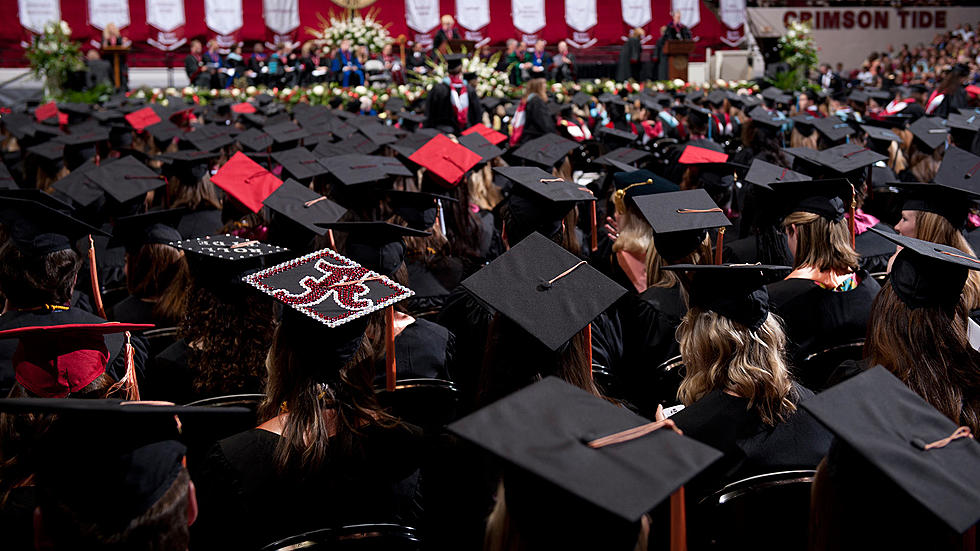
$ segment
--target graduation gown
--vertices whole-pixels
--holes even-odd
[[[525,120],[519,144],[521,144],[546,134],[557,133],[557,129],[556,122],[544,100],[536,95],[531,95],[526,104],[525,109]]]
[[[856,272],[860,281],[856,288],[849,291],[841,292],[825,289],[808,279],[787,279],[769,285],[770,307],[783,319],[789,343],[788,350],[798,373],[802,367],[801,362],[807,355],[824,349],[832,345],[853,341],[865,337],[872,303],[880,288],[879,284],[863,270]]]
[[[855,240],[856,250],[860,256],[859,267],[870,273],[887,272],[887,263],[896,250],[896,245],[891,241],[871,231],[866,231],[856,236]],[[895,233],[893,229],[885,224],[879,223],[874,226],[875,230],[893,234]]]
[[[429,92],[426,107],[424,127],[431,128],[444,132],[454,132],[458,131],[455,110],[452,104],[450,86],[443,82],[439,82]]]
[[[112,307],[109,317],[111,320],[124,323],[149,323],[158,324],[158,320],[155,320],[153,315],[154,303],[144,301],[136,297],[130,295]]]
[[[187,239],[210,236],[217,234],[224,224],[222,223],[220,210],[211,208],[206,208],[191,212],[181,217],[176,228],[181,235],[183,239]]]
[[[654,368],[669,359],[679,354],[679,345],[675,338],[676,330],[688,309],[681,294],[680,285],[670,288],[650,287],[638,295],[626,295],[621,302],[622,306],[620,312],[623,328],[624,351],[623,368],[620,373],[627,391],[625,398],[644,412],[653,414],[660,400],[674,395],[676,388],[654,388],[656,382]]]
[[[449,330],[442,326],[424,319],[417,319],[405,328],[395,337],[395,351],[397,380],[425,378],[447,380],[452,381],[451,366],[454,360],[455,338]],[[386,380],[385,361],[383,356],[376,365],[375,386],[384,386]]]
[[[828,452],[833,436],[806,411],[799,407],[799,403],[814,395],[811,391],[794,383],[795,396],[793,401],[799,408],[786,421],[772,426],[764,424],[754,409],[749,409],[748,399],[730,395],[718,388],[671,417],[684,434],[723,452],[725,456],[687,486],[702,496],[720,488],[725,484],[744,478],[768,472],[797,469],[814,469]]]

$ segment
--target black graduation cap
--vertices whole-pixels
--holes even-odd
[[[176,229],[182,215],[187,213],[186,209],[170,209],[153,211],[145,213],[117,218],[113,227],[113,236],[110,242],[110,247],[122,244],[128,253],[136,254],[143,245],[160,244],[169,245],[182,239],[180,234]]]
[[[705,95],[703,90],[698,89],[687,93],[686,97],[688,101],[696,105]]]
[[[326,235],[326,230],[316,224],[336,222],[346,213],[347,209],[292,179],[288,179],[263,201],[264,205],[277,213],[309,230],[318,235]]]
[[[344,246],[345,255],[350,259],[368,269],[390,277],[404,262],[405,249],[403,237],[423,237],[431,235],[428,231],[419,230],[386,222],[372,221],[357,221],[353,222],[334,222],[318,225],[333,230],[347,232],[347,237]]]
[[[165,185],[165,179],[150,168],[132,157],[124,157],[115,162],[102,166],[88,173],[88,177],[102,188],[109,195],[119,203],[124,203]]]
[[[705,189],[695,189],[648,195],[633,196],[633,200],[640,212],[653,229],[655,245],[659,254],[667,260],[674,260],[682,258],[695,251],[707,235],[706,230],[712,228],[727,227],[731,224],[724,212],[711,198]]]
[[[372,271],[329,249],[323,249],[246,276],[243,280],[278,301],[324,325],[335,328],[412,296],[413,292],[385,276]]]
[[[236,236],[226,234],[196,238],[192,238],[171,243],[169,244],[201,258],[218,260],[225,264],[231,262],[256,259],[278,253],[289,252],[285,248]]]
[[[980,192],[980,157],[958,147],[950,146],[944,154],[943,159],[935,177],[935,182],[948,187],[973,192]]]
[[[395,142],[408,133],[404,130],[394,126],[383,125],[372,119],[368,119],[371,124],[363,124],[359,126],[359,132],[363,134],[375,144],[379,146]]]
[[[762,98],[781,104],[790,104],[793,100],[793,96],[776,87],[772,86],[765,89],[761,94]]]
[[[62,201],[51,194],[36,188],[14,188],[12,189],[0,189],[0,198],[7,198],[22,199],[37,202],[51,208],[72,215],[73,206]]]
[[[910,125],[909,129],[916,138],[929,149],[933,150],[946,143],[949,128],[945,124],[944,120],[932,117],[921,117]]]
[[[769,185],[777,194],[776,200],[782,205],[782,214],[787,215],[793,212],[807,212],[817,214],[824,218],[835,222],[843,219],[846,212],[850,207],[852,199],[852,187],[848,180],[842,178],[832,179],[790,182],[774,182]]]
[[[95,144],[102,141],[107,141],[109,138],[109,129],[98,126],[90,126],[81,127],[81,124],[74,127],[70,128],[70,132],[54,138],[55,142],[71,146],[80,147]]]
[[[527,142],[512,152],[514,157],[532,162],[549,170],[563,159],[570,152],[579,146],[576,142],[566,139],[556,134],[546,134]]]
[[[809,181],[813,179],[810,176],[757,159],[755,159],[750,166],[748,171],[743,179],[745,181],[765,188],[770,190],[769,184],[775,182],[788,182]]]
[[[530,192],[535,195],[541,200],[551,203],[563,203],[567,206],[565,210],[566,214],[576,202],[595,201],[595,196],[584,187],[554,176],[536,167],[495,167],[493,171],[511,180],[521,188]]]
[[[574,94],[571,99],[572,103],[580,107],[584,107],[592,101],[592,96],[583,92],[579,91]]]
[[[855,133],[855,129],[849,124],[836,117],[818,118],[811,123],[817,131],[828,139],[834,142],[842,140]]]
[[[442,57],[446,63],[448,70],[452,70],[461,67],[463,59],[467,57],[466,55],[462,54],[449,54]]]
[[[302,147],[297,147],[291,149],[272,153],[273,159],[280,163],[288,174],[292,177],[298,180],[307,180],[329,172],[326,168],[318,162],[317,157],[308,150]]]
[[[481,447],[507,462],[511,468],[504,475],[508,508],[515,517],[526,515],[529,527],[542,523],[544,518],[559,519],[562,525],[572,519],[578,520],[580,529],[574,531],[573,538],[602,538],[601,548],[610,549],[611,541],[622,539],[629,549],[635,544],[638,531],[633,523],[722,456],[721,452],[666,427],[623,441],[603,446],[600,439],[650,424],[647,419],[554,377],[547,377],[449,425],[450,432]],[[560,526],[545,526],[543,530],[552,531],[561,530]],[[524,487],[533,480],[542,482]]]
[[[874,99],[883,105],[891,101],[894,96],[893,92],[887,90],[876,88],[866,88],[865,91],[869,97]]]
[[[877,366],[845,381],[803,402],[801,406],[912,498],[958,533],[963,533],[980,519],[980,446],[967,430],[964,437],[938,445],[955,434],[957,426],[883,367]]]
[[[556,351],[623,295],[627,291],[613,281],[543,235],[533,232],[522,241],[462,282],[462,286],[485,305],[510,319],[551,350]]]
[[[472,133],[468,135],[458,137],[458,142],[481,157],[481,162],[487,162],[495,158],[503,155],[504,151],[497,147],[481,135],[477,133]]]
[[[394,143],[388,144],[388,147],[404,157],[408,158],[424,145],[430,141],[436,135],[440,133],[434,129],[420,129]]]
[[[947,126],[956,130],[962,130],[971,133],[975,133],[980,130],[980,114],[974,113],[967,115],[956,113],[950,113],[947,119]]]
[[[242,145],[245,150],[256,152],[263,152],[273,145],[274,141],[270,135],[263,131],[257,128],[250,128],[236,137],[238,143]]]
[[[890,129],[877,126],[865,125],[861,125],[861,129],[867,134],[870,139],[882,141],[888,141],[901,143],[902,139]]]
[[[787,124],[788,120],[781,112],[771,112],[765,109],[761,106],[757,106],[748,113],[749,118],[755,123],[778,130],[784,125]]]
[[[15,189],[19,187],[16,180],[8,170],[6,165],[0,162],[0,189]]]
[[[455,199],[433,193],[392,190],[386,193],[389,199],[389,206],[393,212],[406,221],[408,227],[418,230],[426,231],[433,227],[439,213],[440,201],[456,201]]]
[[[677,191],[681,190],[676,184],[646,169],[617,172],[614,174],[613,181],[616,192],[612,195],[617,211],[624,212],[631,198],[646,195],[652,195]]]
[[[25,113],[12,112],[5,114],[0,118],[3,128],[9,131],[17,140],[22,140],[26,137],[34,137],[34,118]]]
[[[87,207],[104,197],[105,191],[88,176],[91,172],[98,169],[100,165],[95,164],[94,160],[90,159],[64,177],[54,183],[52,187],[70,198],[73,202],[82,207]],[[111,164],[112,159],[101,160],[101,165]]]
[[[960,300],[962,290],[970,270],[980,270],[980,260],[956,248],[887,232],[871,228],[875,232],[904,248],[896,256],[889,274],[889,281],[897,296],[911,309],[927,307],[940,307],[951,319]]]
[[[166,175],[181,178],[187,186],[196,182],[209,173],[212,161],[220,156],[220,152],[189,150],[179,150],[174,152],[164,153],[156,157],[163,162],[162,172]]]
[[[179,127],[168,120],[162,120],[162,121],[151,126],[147,127],[146,131],[153,137],[155,141],[162,143],[171,141],[175,137],[185,135]]]
[[[64,153],[64,145],[54,141],[46,141],[42,143],[28,147],[27,152],[38,156],[47,161],[62,161]]]
[[[426,118],[424,114],[407,111],[400,111],[393,116],[397,119],[402,129],[412,132],[416,130],[425,122]]]
[[[597,97],[599,102],[605,104],[613,104],[618,105],[625,106],[626,102],[618,94],[604,93]]]
[[[596,158],[594,162],[603,165],[609,165],[611,161],[616,161],[627,165],[631,165],[642,161],[649,157],[650,153],[646,151],[625,147],[621,147],[608,152]]]
[[[848,100],[858,103],[866,103],[870,96],[865,92],[861,90],[855,89],[850,92],[848,96]]]
[[[187,140],[197,149],[203,151],[214,151],[234,143],[237,132],[232,127],[224,126],[209,125],[200,127],[194,131],[185,134],[181,137]]]
[[[263,130],[274,139],[276,144],[285,144],[297,141],[309,135],[309,131],[291,122],[284,122],[273,125],[266,125]]]
[[[368,155],[353,154],[322,158],[320,162],[329,172],[335,178],[344,185],[355,185],[375,182],[388,183],[388,173],[379,158]]]
[[[791,267],[756,264],[732,264],[710,265],[678,264],[664,267],[665,270],[689,272],[692,276],[688,279],[682,279],[688,287],[688,300],[691,307],[696,307],[711,311],[753,330],[760,328],[769,315],[769,297],[765,284],[772,280],[773,275],[786,273]]]
[[[596,135],[600,141],[619,145],[626,146],[635,142],[639,139],[638,135],[628,131],[605,127],[601,127],[596,131]]]
[[[948,221],[954,228],[961,229],[965,226],[970,208],[975,205],[980,194],[969,190],[937,183],[896,182],[892,183],[903,192],[904,198],[902,209],[929,212],[940,215]]]
[[[109,236],[106,232],[85,223],[64,212],[35,201],[0,196],[0,220],[4,225],[8,235],[18,249],[26,256],[42,256],[52,252],[72,249],[75,242],[84,235]]]
[[[364,135],[359,133],[355,133],[341,140],[341,141],[329,144],[348,153],[358,153],[364,155],[369,155],[378,151],[380,147]],[[322,141],[317,147],[322,147],[325,145]],[[319,149],[314,149],[315,153]]]
[[[841,144],[841,145],[821,151],[817,155],[817,163],[839,174],[846,174],[866,167],[881,161],[886,161],[888,157],[880,154],[867,147],[863,147],[857,144]]]

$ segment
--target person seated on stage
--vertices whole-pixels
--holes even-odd
[[[671,12],[672,22],[668,25],[664,34],[667,40],[691,40],[692,36],[689,28],[681,22],[682,13],[678,10]]]
[[[360,85],[364,83],[364,74],[363,65],[351,48],[351,42],[348,38],[341,42],[340,48],[336,53],[331,68],[344,87]]]
[[[112,85],[112,67],[110,62],[101,59],[99,51],[95,49],[91,49],[86,54],[86,58],[85,63],[87,68],[86,81],[86,88],[91,89],[101,84]]]
[[[206,63],[202,55],[202,45],[200,41],[195,39],[190,42],[190,52],[184,61],[185,72],[191,85],[198,87],[210,87],[211,76],[207,70]]]
[[[406,61],[407,68],[417,74],[422,75],[429,71],[426,62],[427,59],[422,44],[416,41],[412,46],[412,50]]]
[[[551,67],[551,80],[558,82],[569,81],[574,80],[575,70],[574,66],[575,62],[575,58],[574,54],[570,53],[567,42],[563,40],[558,43],[558,53],[552,58]]]
[[[278,86],[282,81],[285,75],[285,68],[287,56],[285,52],[285,48],[282,44],[278,44],[275,51],[269,56],[267,76],[267,85],[272,86]]]
[[[448,40],[457,40],[461,38],[459,31],[455,27],[455,19],[449,14],[441,16],[441,25],[433,40],[433,51],[446,52],[448,48]]]
[[[224,67],[224,61],[219,50],[219,46],[216,40],[213,39],[208,41],[207,45],[208,49],[202,56],[204,61],[207,66],[207,71],[210,76],[210,88],[224,88],[225,75],[221,71]]]
[[[233,72],[228,75],[227,80],[227,86],[232,86],[234,81],[243,77],[246,69],[245,61],[243,55],[243,49],[241,43],[235,45],[226,57],[225,61],[228,69]]]
[[[547,42],[543,40],[537,40],[533,49],[529,51],[525,54],[525,65],[532,78],[544,77],[546,75],[545,71],[551,64],[551,58],[545,50]]]
[[[130,40],[122,36],[115,23],[109,22],[103,31],[102,47],[128,47],[132,44]],[[128,75],[128,66],[123,55],[119,57],[120,66],[120,88],[124,90],[127,89]]]
[[[248,68],[249,72],[248,76],[251,84],[263,84],[266,80],[266,74],[268,70],[268,55],[264,50],[264,46],[262,42],[256,42],[253,47],[253,52],[248,61]]]
[[[398,56],[394,55],[392,45],[387,43],[383,48],[381,53],[378,59],[383,63],[386,73],[390,75],[395,82],[401,83],[405,82],[404,74],[401,62]]]

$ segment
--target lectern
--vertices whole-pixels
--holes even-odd
[[[668,68],[668,78],[672,80],[675,79],[680,79],[686,82],[688,79],[688,60],[690,53],[695,49],[695,41],[691,40],[667,40],[664,45],[664,52],[667,56]]]
[[[473,56],[476,42],[472,40],[460,39],[448,39],[445,43],[451,53],[463,53],[464,49],[468,56]]]
[[[120,89],[122,85],[121,76],[121,68],[124,56],[129,53],[131,48],[128,46],[110,46],[106,45],[102,47],[102,51],[107,54],[110,54],[112,58],[111,62],[113,67],[114,83],[116,90]]]

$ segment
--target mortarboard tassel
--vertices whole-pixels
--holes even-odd
[[[850,211],[849,228],[852,248],[856,246],[856,223],[855,219],[856,209],[856,192],[853,185],[851,185],[852,193],[852,200],[850,206]]]
[[[386,374],[386,388],[389,392],[395,390],[396,382],[396,365],[394,335],[394,311],[393,306],[389,306],[385,312],[385,352]]]
[[[95,302],[96,313],[104,319],[107,319],[104,309],[98,276],[98,270],[96,262],[96,256],[94,248],[94,241],[90,233],[89,238],[89,246],[88,254],[90,277],[92,288],[93,299]]]
[[[586,326],[584,330],[585,338],[586,351],[588,363],[590,367],[590,380],[592,377],[593,353],[592,352],[592,333],[591,320]]]
[[[715,253],[714,258],[714,264],[718,265],[722,264],[723,246],[724,240],[725,228],[723,227],[718,229],[716,241]]]
[[[124,399],[128,401],[140,401],[140,394],[137,381],[135,366],[135,351],[131,343],[131,333],[126,330],[125,335],[126,340],[124,345],[125,365],[125,374],[122,379],[113,385],[107,394],[110,395],[121,389],[124,391]]]
[[[670,496],[670,551],[686,551],[687,547],[686,538],[686,523],[685,496],[684,487],[682,486]]]
[[[597,248],[597,219],[596,204],[593,200],[590,204],[591,228],[591,250],[596,252]]]
[[[328,236],[330,244],[330,248],[335,251],[337,250],[334,235],[332,229],[328,229]]]

